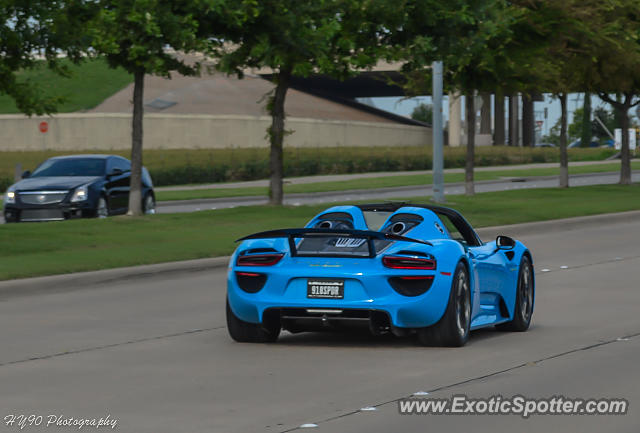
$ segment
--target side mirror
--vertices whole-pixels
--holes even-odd
[[[505,249],[505,250],[514,248],[516,244],[515,240],[514,239],[507,236],[502,235],[498,235],[496,239],[496,245],[497,249]]]
[[[27,170],[22,173],[22,179],[25,179],[30,177],[31,176],[31,172],[28,170]]]
[[[124,173],[120,168],[113,168],[107,175],[108,177],[117,176],[118,176]]]

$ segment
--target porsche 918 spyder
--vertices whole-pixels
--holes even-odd
[[[399,203],[378,204],[332,207],[318,214],[303,228],[282,229],[258,233],[244,237],[230,260],[226,311],[228,332],[238,342],[275,342],[282,329],[292,332],[338,330],[353,327],[367,327],[373,334],[392,333],[398,336],[415,335],[423,345],[464,346],[471,330],[494,326],[499,330],[524,331],[528,329],[534,308],[535,286],[532,255],[523,243],[502,235],[485,244],[463,216],[453,209],[436,206]]]

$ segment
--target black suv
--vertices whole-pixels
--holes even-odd
[[[129,160],[116,155],[76,155],[50,158],[38,166],[33,173],[25,172],[22,180],[10,186],[4,197],[4,217],[6,222],[35,221],[52,221],[83,217],[105,217],[111,215],[127,213],[128,207],[131,165]],[[155,213],[155,199],[151,177],[147,170],[143,167],[142,180],[142,209],[147,214]]]

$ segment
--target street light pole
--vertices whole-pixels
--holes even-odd
[[[443,90],[443,64],[440,60],[432,63],[433,78],[432,83],[433,113],[432,129],[433,143],[433,196],[432,200],[437,203],[445,203],[444,190],[444,179],[443,168],[444,164],[443,157],[443,112],[442,108]]]

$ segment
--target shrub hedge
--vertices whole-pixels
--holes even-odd
[[[13,179],[8,177],[0,177],[0,194],[7,190],[8,187],[13,183]]]

